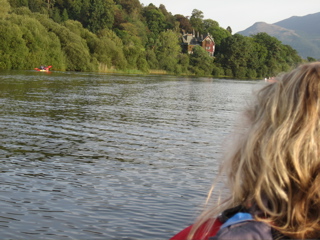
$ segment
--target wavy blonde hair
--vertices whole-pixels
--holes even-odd
[[[245,113],[248,120],[248,124],[233,150],[219,176],[227,176],[230,193],[230,197],[206,210],[199,217],[190,233],[189,238],[193,237],[198,228],[206,222],[208,230],[213,222],[212,218],[225,209],[239,205],[248,207],[254,204],[264,213],[264,218],[255,214],[254,218],[259,221],[263,221],[271,225],[281,233],[292,238],[301,239],[316,238],[320,236],[320,61],[299,66],[290,72],[277,77],[277,82],[267,85],[258,92],[256,100],[251,107]]]

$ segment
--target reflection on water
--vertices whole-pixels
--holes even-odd
[[[229,133],[234,120],[253,90],[254,82],[224,80],[183,78],[166,76],[131,76],[82,73],[43,73],[26,71],[18,72],[0,72],[0,161],[1,165],[0,186],[0,226],[2,238],[25,239],[166,239],[193,221],[195,214],[204,200],[206,193],[217,170],[219,157],[221,153],[221,141]]]

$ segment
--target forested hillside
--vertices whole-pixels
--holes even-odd
[[[211,19],[204,19],[202,11],[194,9],[189,18],[179,14],[174,15],[168,11],[164,5],[156,6],[152,5],[144,6],[137,0],[0,0],[0,69],[32,69],[42,64],[53,66],[53,70],[84,71],[118,71],[142,73],[157,72],[163,72],[173,74],[193,74],[199,76],[234,77],[239,78],[259,78],[273,75],[287,70],[292,66],[302,61],[295,50],[288,45],[284,45],[275,38],[263,33],[248,37],[237,34],[232,35],[232,28],[222,29],[217,22]],[[194,46],[192,55],[182,51],[181,42],[182,33],[191,33],[210,34],[214,39],[216,46],[214,57],[210,57],[204,48],[200,46]]]

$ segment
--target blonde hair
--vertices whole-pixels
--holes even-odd
[[[275,83],[269,84],[259,91],[253,105],[245,113],[249,123],[233,151],[224,164],[228,164],[220,175],[226,174],[230,191],[230,197],[203,212],[194,225],[189,237],[191,239],[200,226],[206,223],[209,230],[213,222],[212,218],[225,209],[239,205],[247,207],[253,204],[257,206],[260,211],[264,213],[264,217],[253,215],[256,220],[265,222],[283,234],[292,238],[304,239],[309,238],[316,238],[320,236],[320,98],[320,62],[301,65],[292,71],[277,78]]]

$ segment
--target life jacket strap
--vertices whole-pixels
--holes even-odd
[[[252,221],[254,220],[251,214],[250,213],[238,212],[230,218],[223,224],[221,225],[220,229],[222,229],[235,224],[247,221]]]

